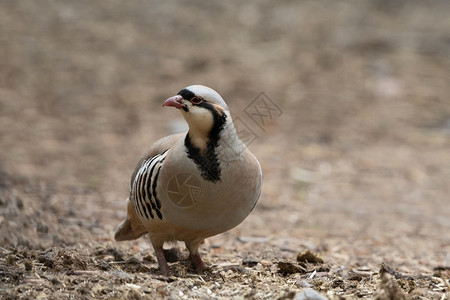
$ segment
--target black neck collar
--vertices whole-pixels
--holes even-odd
[[[220,138],[220,134],[224,127],[225,126],[227,117],[225,113],[220,113],[211,107],[211,112],[213,113],[214,121],[213,126],[208,134],[208,140],[206,144],[206,148],[202,150],[194,145],[188,132],[185,138],[185,145],[188,156],[197,166],[197,167],[201,172],[201,176],[206,180],[214,183],[221,180],[221,169],[220,162],[217,156],[216,150]]]

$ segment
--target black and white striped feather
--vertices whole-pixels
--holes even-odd
[[[157,191],[158,178],[168,150],[167,150],[152,157],[151,157],[142,163],[134,178],[131,188],[131,200],[132,200],[137,213],[141,219],[155,219],[155,216],[161,220],[163,219],[161,211],[162,205],[158,198]]]

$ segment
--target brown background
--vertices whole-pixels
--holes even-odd
[[[249,2],[189,1],[1,1],[0,11],[0,295],[14,297],[115,297],[220,297],[245,296],[272,299],[311,287],[337,300],[339,295],[371,298],[380,293],[380,265],[383,261],[399,274],[397,282],[410,296],[440,299],[448,289],[450,258],[450,4],[446,1],[267,1]],[[186,261],[170,264],[174,275],[168,279],[159,275],[147,238],[125,243],[115,243],[112,238],[115,227],[124,217],[129,178],[138,159],[154,141],[172,132],[183,120],[177,111],[161,107],[162,102],[185,86],[197,83],[214,87],[226,100],[234,117],[240,117],[259,137],[249,146],[261,162],[265,176],[260,203],[249,218],[236,229],[208,240],[200,250],[212,271],[203,277],[193,274]],[[262,131],[245,116],[245,108],[263,91],[284,111],[266,122]],[[318,253],[325,261],[321,267],[310,266],[303,272],[283,276],[277,272],[279,260],[295,264],[296,253],[308,249]],[[243,259],[260,261],[256,267],[243,266]],[[182,257],[187,255],[182,245],[175,245]]]

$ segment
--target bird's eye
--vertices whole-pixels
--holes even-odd
[[[202,98],[198,97],[194,97],[190,99],[190,102],[193,104],[200,104],[203,100]]]

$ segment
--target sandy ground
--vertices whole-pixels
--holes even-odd
[[[300,299],[313,289],[328,299],[372,298],[377,299],[449,299],[450,255],[450,1],[296,1],[220,2],[134,1],[29,1],[1,1],[0,13],[0,299],[84,298],[173,299],[201,298]],[[255,210],[241,225],[227,233],[208,239],[200,251],[210,269],[202,275],[193,272],[182,244],[166,245],[172,258],[170,277],[159,273],[148,238],[119,243],[113,241],[114,230],[124,217],[129,178],[138,159],[154,141],[175,131],[183,122],[179,112],[161,107],[161,102],[182,88],[195,83],[211,86],[225,98],[236,120],[250,131],[250,148],[261,161],[264,174],[263,192]],[[262,97],[278,108],[257,124],[247,114]]]

